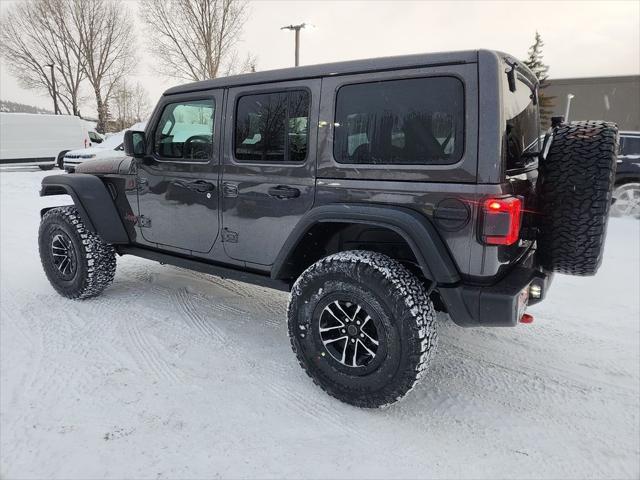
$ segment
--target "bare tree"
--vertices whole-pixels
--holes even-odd
[[[129,11],[120,0],[68,0],[73,4],[71,9],[74,26],[78,32],[78,41],[75,47],[80,57],[84,59],[84,71],[94,93],[98,117],[96,129],[100,132],[105,132],[109,113],[109,102],[119,81],[132,69],[134,61],[133,48],[133,26]]]
[[[132,101],[132,113],[134,122],[140,122],[146,119],[150,114],[152,106],[149,96],[145,88],[138,82],[133,88]]]
[[[2,44],[2,52],[11,72],[23,87],[45,92],[54,98],[54,90],[48,65],[55,64],[57,90],[57,99],[67,113],[79,115],[79,105],[81,100],[80,87],[85,76],[84,69],[84,60],[74,46],[79,40],[71,19],[71,12],[67,0],[28,0],[9,7],[3,16],[0,28],[0,40]]]
[[[149,96],[144,88],[139,82],[132,86],[123,78],[114,88],[114,92],[110,103],[112,107],[111,112],[114,118],[113,123],[109,124],[115,131],[120,131],[132,125],[145,119],[149,112],[150,106]]]
[[[111,112],[113,119],[112,127],[114,131],[120,131],[132,124],[131,119],[131,92],[125,80],[121,80],[114,88],[114,89],[111,101]]]
[[[247,3],[243,0],[141,0],[139,7],[141,17],[147,26],[150,50],[155,54],[158,60],[158,72],[171,77],[195,81],[213,78],[232,71],[242,64],[236,61],[235,47],[239,39],[246,17]],[[250,58],[246,62],[246,69],[255,64],[255,60]]]

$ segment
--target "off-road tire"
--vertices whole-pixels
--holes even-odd
[[[566,274],[583,276],[595,274],[601,264],[614,182],[618,147],[618,127],[613,123],[598,121],[577,121],[555,127],[551,144],[546,158],[542,160],[539,169],[540,179],[539,183],[540,217],[538,240],[538,250],[542,264],[548,270]]]
[[[42,218],[39,233],[39,249],[41,261],[46,275],[51,284],[57,292],[66,297],[74,299],[83,299],[99,295],[114,279],[116,268],[116,261],[115,252],[112,246],[104,242],[98,235],[87,230],[76,208],[70,207],[57,207],[46,212]],[[59,269],[54,260],[54,243],[56,236],[70,243],[70,255],[75,261],[75,268],[70,270],[66,276]]]
[[[379,253],[355,250],[334,254],[320,260],[308,268],[298,279],[292,288],[288,310],[288,327],[291,344],[300,364],[317,385],[335,398],[358,407],[374,408],[389,405],[401,399],[410,392],[424,373],[436,350],[437,341],[435,311],[422,283],[399,262]],[[344,298],[363,308],[380,326],[379,344],[376,356],[369,365],[352,368],[342,365],[328,353],[321,337],[321,307],[331,305],[334,298]]]

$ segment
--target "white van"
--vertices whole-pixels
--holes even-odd
[[[0,165],[36,165],[45,170],[51,169],[56,165],[57,161],[62,159],[67,151],[92,146],[86,122],[78,117],[67,115],[53,115],[0,112]]]

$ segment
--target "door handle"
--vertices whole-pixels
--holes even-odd
[[[279,199],[286,199],[295,198],[299,197],[301,192],[298,188],[291,187],[283,185],[272,187],[268,189],[268,194],[273,197]]]
[[[197,192],[201,193],[205,193],[213,191],[215,189],[215,185],[209,182],[201,180],[197,180],[188,183],[188,188]]]

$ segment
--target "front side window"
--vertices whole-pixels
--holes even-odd
[[[304,90],[247,95],[240,97],[237,103],[235,133],[235,156],[238,160],[262,162],[296,162],[303,161],[307,156],[309,111],[309,93]]]
[[[453,77],[429,77],[347,85],[340,88],[336,98],[334,157],[340,163],[363,164],[453,164],[462,158],[464,125],[464,93],[461,81]]]
[[[215,110],[215,102],[211,99],[206,100],[197,100],[170,104],[165,107],[155,132],[154,141],[154,152],[161,157],[178,161],[207,161],[210,157],[212,150]]]

